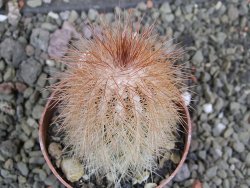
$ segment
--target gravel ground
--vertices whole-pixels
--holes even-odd
[[[248,0],[208,1],[185,1],[177,0],[170,4],[165,3],[159,7],[149,8],[141,2],[134,11],[135,18],[144,15],[143,24],[147,24],[156,19],[156,29],[163,36],[174,38],[174,42],[180,42],[186,52],[184,59],[188,67],[192,68],[194,75],[192,79],[196,86],[190,90],[196,92],[192,96],[193,139],[188,157],[182,169],[168,187],[191,187],[195,180],[199,180],[205,188],[223,187],[228,188],[245,188],[250,187],[250,65],[250,6]],[[51,186],[56,187],[62,187],[51,172],[46,164],[40,151],[38,140],[38,121],[50,92],[41,89],[57,80],[47,79],[56,71],[64,70],[64,66],[49,59],[49,57],[59,57],[64,54],[59,48],[66,47],[69,39],[79,37],[79,33],[90,39],[91,34],[86,25],[88,21],[97,22],[100,15],[112,21],[115,13],[111,12],[102,14],[93,9],[86,12],[78,13],[74,11],[69,11],[58,13],[49,13],[45,15],[22,16],[11,0],[8,5],[9,14],[0,16],[0,187],[29,187],[38,188]],[[39,4],[42,0],[27,0],[33,3]],[[0,0],[0,9],[4,1]],[[121,11],[117,7],[115,11]]]

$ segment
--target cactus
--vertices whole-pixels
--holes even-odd
[[[117,184],[123,178],[133,177],[137,176],[145,171],[154,172],[157,167],[157,159],[163,157],[165,152],[170,152],[171,147],[176,141],[177,124],[182,120],[180,115],[178,105],[181,101],[181,93],[184,86],[183,77],[180,73],[181,68],[174,62],[180,57],[181,52],[173,46],[158,42],[158,37],[154,32],[154,26],[134,29],[132,21],[128,20],[123,21],[117,20],[113,26],[102,22],[101,31],[97,32],[93,29],[93,39],[89,40],[82,38],[74,43],[67,54],[62,60],[67,66],[67,70],[59,75],[60,81],[52,87],[57,94],[55,99],[58,101],[60,125],[60,130],[64,135],[63,140],[68,154],[80,160],[87,172],[111,176]]]

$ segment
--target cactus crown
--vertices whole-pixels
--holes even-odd
[[[177,123],[181,120],[176,103],[180,103],[183,84],[179,67],[173,63],[180,57],[180,52],[173,47],[166,47],[164,43],[158,44],[157,37],[153,32],[153,26],[137,29],[133,29],[133,24],[130,20],[116,21],[114,25],[102,24],[99,32],[94,31],[92,40],[81,39],[74,43],[69,52],[62,60],[68,67],[67,71],[60,75],[60,82],[53,86],[58,93],[56,100],[60,101],[59,108],[61,121],[61,130],[64,134],[64,143],[70,150],[71,155],[80,159],[89,173],[93,172],[111,175],[116,182],[125,177],[136,176],[146,170],[152,172],[157,167],[156,160],[170,150],[170,145],[176,142],[174,134],[177,130]]]

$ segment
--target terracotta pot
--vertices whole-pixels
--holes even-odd
[[[48,152],[47,131],[52,119],[53,113],[56,107],[55,102],[53,99],[53,93],[52,96],[48,101],[46,105],[43,113],[39,123],[39,139],[41,150],[46,161],[49,167],[53,173],[59,180],[62,184],[68,188],[73,188],[70,184],[67,179],[63,178],[58,172],[52,163],[49,155]],[[190,145],[191,139],[191,122],[189,113],[187,107],[184,105],[182,105],[183,113],[185,116],[183,117],[186,124],[184,125],[185,129],[187,132],[185,135],[185,142],[184,151],[181,159],[177,167],[174,171],[167,179],[163,180],[159,186],[156,188],[162,188],[170,182],[180,169],[184,162],[188,153]]]

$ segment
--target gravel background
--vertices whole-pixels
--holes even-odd
[[[156,29],[163,36],[174,38],[174,42],[180,42],[186,51],[185,58],[188,67],[192,68],[194,75],[192,79],[196,86],[192,89],[196,94],[192,94],[192,100],[193,138],[190,151],[183,168],[168,187],[191,187],[195,180],[199,180],[205,188],[223,187],[228,188],[245,188],[250,187],[250,86],[250,6],[248,0],[214,1],[204,1],[196,4],[195,1],[185,1],[177,0],[172,3],[165,3],[159,7],[149,8],[143,3],[139,3],[134,12],[135,18],[144,15],[143,24],[147,24],[156,19]],[[50,56],[62,56],[61,47],[66,47],[69,40],[73,37],[77,38],[81,32],[87,38],[92,36],[86,25],[88,21],[97,22],[100,15],[96,10],[91,9],[87,12],[78,13],[74,11],[70,11],[31,16],[22,16],[12,1],[7,4],[9,11],[7,15],[0,15],[0,187],[28,187],[38,188],[45,187],[60,187],[60,185],[46,165],[39,149],[38,136],[38,122],[46,102],[49,92],[41,88],[56,81],[47,78],[56,71],[65,69],[62,65],[49,59]],[[101,15],[111,21],[115,15],[112,11]],[[41,0],[27,0],[33,3],[32,6],[40,6]],[[0,0],[0,9],[4,1]],[[120,11],[118,7],[114,10]]]

